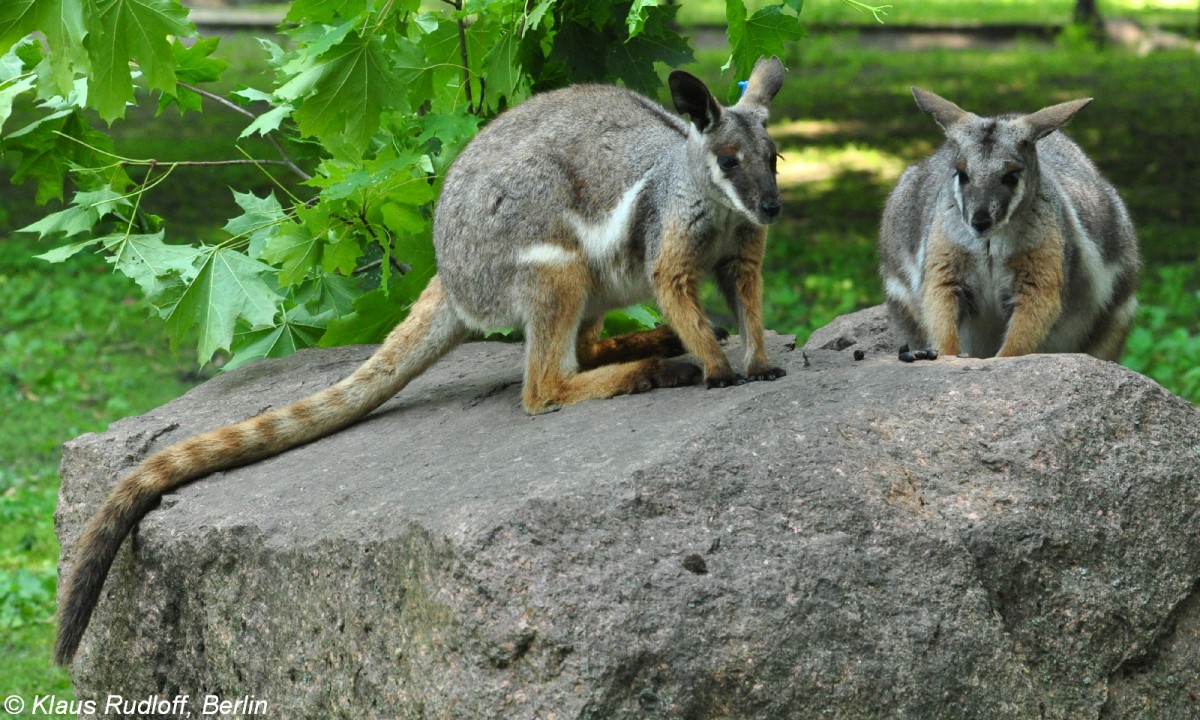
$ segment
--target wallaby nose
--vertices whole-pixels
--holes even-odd
[[[974,213],[971,219],[971,225],[977,232],[981,234],[987,230],[993,225],[993,221],[988,211],[981,210]]]
[[[772,219],[776,218],[781,213],[781,205],[779,199],[776,197],[765,197],[760,203],[760,209],[766,216]]]

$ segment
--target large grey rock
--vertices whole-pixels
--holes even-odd
[[[73,672],[80,699],[189,695],[194,716],[203,695],[264,700],[275,718],[1196,718],[1200,706],[1200,411],[1152,382],[1114,364],[1074,355],[899,364],[886,337],[886,319],[879,308],[843,318],[791,353],[786,338],[771,338],[772,356],[789,370],[786,379],[723,390],[681,389],[586,403],[532,419],[519,409],[520,347],[485,343],[465,345],[368,420],[342,433],[259,464],[212,476],[167,497],[120,555]],[[346,347],[262,362],[213,380],[163,408],[67,444],[57,525],[66,548],[117,477],[151,449],[312,392],[349,371],[370,349]]]

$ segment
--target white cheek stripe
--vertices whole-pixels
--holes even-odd
[[[966,225],[965,219],[964,200],[962,195],[961,186],[956,176],[952,176],[951,182],[953,186],[953,191],[956,204],[959,211],[958,215],[960,220]]]
[[[1018,178],[1018,183],[1008,206],[1006,215],[997,225],[1003,224],[1009,221],[1020,205],[1023,199],[1025,192],[1025,181],[1023,176]]]
[[[751,221],[755,221],[756,214],[747,209],[738,195],[732,183],[727,179],[717,163],[715,155],[708,155],[707,160],[710,171],[710,176],[714,185],[725,195],[734,209]]]

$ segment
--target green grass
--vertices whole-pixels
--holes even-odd
[[[780,171],[786,194],[785,220],[772,231],[766,275],[768,326],[802,337],[841,313],[881,301],[874,235],[885,196],[901,169],[937,147],[940,131],[914,107],[908,88],[918,83],[981,113],[1031,109],[1081,95],[1097,97],[1069,129],[1127,198],[1149,266],[1140,293],[1143,305],[1124,363],[1200,402],[1200,199],[1195,192],[1194,150],[1200,143],[1194,108],[1200,107],[1200,57],[1194,54],[1154,54],[1140,58],[1114,50],[1096,51],[1078,43],[997,51],[886,52],[863,47],[853,36],[811,38],[789,54],[790,77],[775,105],[772,128],[785,158]],[[147,318],[136,287],[94,257],[79,257],[64,265],[49,265],[30,256],[48,249],[10,231],[39,217],[25,189],[4,189],[0,208],[0,387],[6,427],[0,440],[0,693],[67,692],[66,675],[49,665],[57,547],[52,530],[60,443],[83,432],[102,430],[110,421],[160,405],[196,382],[187,351],[176,357],[167,350],[161,323]],[[263,192],[272,185],[253,170],[229,169],[180,172],[145,202],[151,211],[166,216],[175,237],[205,237],[235,213],[228,187]],[[200,120],[145,114],[116,129],[118,150],[128,155],[163,159],[210,158],[245,126],[241,117],[213,108]],[[718,83],[721,52],[704,50],[694,71]],[[253,63],[254,43],[231,42],[243,66]],[[843,3],[823,0],[806,5],[808,20]],[[915,10],[959,6],[946,0],[903,4]],[[996,7],[1025,7],[1036,3],[996,2]],[[269,158],[270,147],[256,146],[251,152]],[[237,74],[256,82],[245,66]]]
[[[133,288],[122,276],[114,276],[105,262],[92,259],[54,268],[30,256],[45,249],[19,236],[0,241],[0,297],[6,298],[0,317],[0,388],[4,410],[4,432],[0,436],[0,638],[0,694],[16,693],[25,697],[68,689],[66,674],[49,663],[53,631],[51,620],[59,548],[54,536],[53,515],[59,481],[57,471],[63,441],[82,433],[103,430],[113,419],[143,412],[178,396],[197,381],[184,363],[169,353],[159,323],[147,321]]]
[[[50,249],[29,235],[12,232],[48,212],[34,206],[32,187],[4,187],[0,192],[0,365],[0,394],[4,411],[4,432],[0,434],[0,658],[0,695],[69,694],[67,675],[50,663],[58,549],[53,523],[62,442],[86,432],[103,431],[113,420],[147,411],[176,397],[201,380],[185,348],[177,356],[168,349],[162,322],[150,318],[137,287],[96,256],[82,255],[65,264],[51,265],[32,256]],[[211,109],[199,123],[194,115],[181,122],[174,108],[155,119],[153,102],[131,110],[129,123],[118,123],[113,131],[118,151],[133,157],[160,159],[223,159],[248,120],[232,112]],[[190,240],[212,234],[237,211],[228,188],[252,189],[261,195],[274,185],[258,171],[241,165],[177,174],[170,185],[146,198],[146,210],[170,218],[173,236]],[[225,56],[237,62],[236,82],[265,84],[254,41],[238,37]],[[259,157],[275,157],[267,142],[250,142],[246,149]],[[19,105],[6,127],[21,127],[30,109]]]
[[[885,24],[892,26],[915,25],[953,26],[989,24],[1065,24],[1072,20],[1075,3],[1070,0],[866,0],[864,4],[871,6],[888,6],[881,17]],[[1130,18],[1146,24],[1192,30],[1197,26],[1197,7],[1193,0],[1105,0],[1099,4],[1104,17]],[[808,25],[860,25],[879,24],[872,14],[841,0],[806,0],[801,16]],[[684,0],[679,11],[680,21],[686,25],[699,24],[721,25],[725,22],[724,3],[716,0]],[[752,7],[766,2],[748,3]]]

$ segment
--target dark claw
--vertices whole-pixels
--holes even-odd
[[[899,353],[899,359],[903,362],[909,363],[913,362],[917,359],[914,353],[908,350],[904,350]]]
[[[938,357],[938,351],[933,348],[928,348],[924,351],[926,354],[926,358],[929,360],[936,360]]]
[[[730,332],[726,329],[722,327],[718,326],[713,326],[712,329],[713,332],[719,342],[723,342],[730,337]]]
[[[899,349],[899,353],[903,353],[910,352],[910,346],[907,344],[903,344]]]
[[[786,371],[781,368],[773,367],[760,372],[754,373],[747,376],[747,380],[752,381],[772,381],[786,376]]]
[[[916,360],[924,360],[928,358],[928,354],[926,350],[917,350],[912,353]]]
[[[736,375],[731,377],[717,378],[710,378],[707,382],[708,389],[721,388],[743,385],[747,382],[746,376]]]

